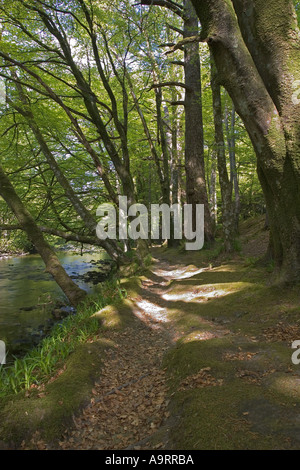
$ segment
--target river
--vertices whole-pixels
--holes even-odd
[[[39,255],[25,255],[0,259],[0,340],[5,342],[8,353],[18,353],[29,348],[38,341],[53,324],[54,319],[51,314],[51,305],[55,306],[55,302],[59,301],[66,305],[65,310],[72,314],[73,309],[69,306],[66,297],[51,276],[45,272],[45,266]],[[66,252],[57,252],[58,256],[67,273],[73,278],[77,285],[90,293],[97,291],[97,285],[76,277],[94,271],[99,271],[99,264],[107,259],[106,253],[88,253],[78,254]]]

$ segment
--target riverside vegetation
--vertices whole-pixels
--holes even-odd
[[[298,310],[298,287],[277,288],[269,284],[273,267],[260,263],[261,255],[267,242],[267,234],[262,218],[244,222],[241,227],[240,249],[235,255],[225,255],[221,242],[196,254],[178,249],[152,248],[152,263],[141,271],[127,267],[118,281],[103,284],[103,300],[89,298],[78,310],[78,315],[65,320],[42,345],[14,366],[18,389],[14,383],[12,369],[2,375],[7,388],[1,399],[1,438],[3,447],[33,449],[294,449],[299,447],[297,424],[300,406],[298,387],[300,368],[291,362],[291,343],[300,336],[300,325],[295,315]],[[52,347],[50,354],[45,351]]]

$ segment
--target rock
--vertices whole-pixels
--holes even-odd
[[[235,313],[234,311],[234,315],[236,318],[240,318],[248,314],[250,312],[244,311],[236,311]]]
[[[66,305],[63,301],[57,300],[55,303],[55,308],[61,308],[66,307]]]

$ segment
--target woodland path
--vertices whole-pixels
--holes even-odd
[[[96,312],[103,322],[97,339],[101,345],[99,367],[92,392],[86,395],[87,405],[66,429],[55,444],[43,442],[38,432],[23,445],[25,449],[95,450],[249,449],[300,449],[300,393],[300,368],[291,361],[291,342],[300,338],[299,301],[299,286],[283,289],[268,284],[269,267],[255,266],[248,254],[254,256],[265,238],[265,230],[254,225],[251,234],[247,225],[247,236],[243,245],[245,253],[228,258],[221,255],[211,263],[211,252],[195,254],[159,251],[153,251],[154,261],[150,269],[136,279],[126,278],[124,286],[128,294],[121,304]]]
[[[166,351],[173,347],[180,334],[169,321],[166,308],[167,302],[161,300],[162,295],[167,291],[170,280],[184,278],[187,267],[182,265],[173,265],[160,258],[151,269],[155,280],[147,279],[142,282],[141,295],[133,300],[135,307],[134,312],[135,316],[132,326],[121,330],[105,332],[105,338],[114,344],[106,352],[105,363],[99,380],[93,388],[93,397],[90,404],[75,418],[73,427],[67,429],[63,438],[55,448],[63,450],[78,450],[153,449],[149,440],[158,429],[162,429],[162,439],[154,448],[168,449],[168,389],[166,375],[163,369],[163,358]],[[42,442],[33,438],[31,442],[36,448],[53,449],[51,445]]]
[[[172,346],[176,333],[169,325],[165,309],[159,307],[159,298],[164,291],[170,279],[177,274],[172,266],[172,273],[166,262],[160,261],[152,271],[158,279],[157,283],[149,280],[143,283],[142,295],[134,301],[136,306],[135,312],[136,318],[132,326],[120,331],[107,332],[107,338],[114,343],[114,348],[108,350],[100,379],[93,389],[94,401],[78,418],[74,419],[74,428],[67,431],[64,440],[60,441],[60,449],[96,449],[100,450],[111,449],[147,449],[148,438],[157,430],[168,417],[167,407],[168,403],[166,377],[162,365],[164,353]],[[157,448],[164,447],[166,443],[162,442]]]

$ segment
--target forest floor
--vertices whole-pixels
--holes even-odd
[[[100,449],[133,449],[137,450],[152,449],[180,450],[300,449],[300,365],[293,365],[291,342],[300,339],[299,304],[299,286],[280,288],[270,285],[271,268],[257,262],[267,246],[268,234],[263,228],[263,219],[245,222],[241,227],[241,251],[233,256],[226,256],[217,250],[203,250],[199,253],[157,248],[152,249],[153,263],[147,272],[133,278],[124,278],[122,284],[129,294],[126,299],[95,313],[101,323],[99,336],[85,353],[84,362],[96,362],[93,347],[101,341],[101,366],[90,391],[89,398],[79,412],[75,413],[59,438],[55,440],[43,437],[42,416],[35,432],[25,439],[19,449]],[[32,397],[42,410],[47,391],[38,397]],[[58,406],[64,407],[63,398]]]

